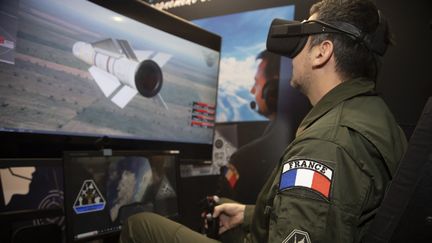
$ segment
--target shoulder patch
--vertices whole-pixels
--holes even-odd
[[[235,187],[238,180],[240,176],[236,168],[233,164],[229,163],[223,169],[223,173],[230,186],[233,189]]]
[[[311,243],[311,241],[308,233],[307,232],[295,229],[281,242],[284,243]]]
[[[281,191],[296,187],[302,187],[311,189],[319,193],[325,197],[325,198],[329,199],[330,190],[332,182],[333,170],[329,167],[321,163],[316,161],[299,159],[300,160],[293,160],[285,162],[283,166],[282,171],[280,177],[279,187],[279,191]]]

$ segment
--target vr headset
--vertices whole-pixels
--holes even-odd
[[[280,19],[274,19],[271,24],[267,39],[267,50],[278,54],[293,58],[303,49],[307,41],[309,35],[329,33],[334,33],[346,35],[354,40],[364,44],[368,49],[381,56],[385,54],[388,44],[385,40],[387,25],[380,16],[380,23],[374,34],[364,35],[357,27],[345,22],[338,22],[331,24],[318,20],[309,20],[301,22],[297,21],[292,21]]]

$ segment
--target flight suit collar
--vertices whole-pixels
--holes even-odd
[[[328,92],[311,110],[305,117],[297,130],[296,137],[317,120],[326,113],[334,107],[343,101],[359,95],[366,94],[372,94],[374,91],[375,83],[364,78],[357,78],[343,82]]]

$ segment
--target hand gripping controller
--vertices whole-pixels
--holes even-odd
[[[217,196],[207,196],[203,201],[203,203],[205,218],[204,220],[207,222],[207,228],[205,228],[205,233],[209,238],[218,239],[219,237],[219,218],[217,217],[215,218],[212,216],[214,211],[215,206],[216,206],[219,199]]]

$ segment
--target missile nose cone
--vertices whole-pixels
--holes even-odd
[[[162,88],[163,78],[161,69],[158,64],[154,61],[149,59],[144,61],[140,63],[135,74],[135,84],[137,89],[140,94],[146,97],[150,98],[158,94],[161,88]]]
[[[94,58],[95,52],[93,48],[90,44],[83,42],[79,41],[75,43],[74,43],[72,48],[72,52],[74,56],[90,65],[94,65]]]
[[[73,44],[72,51],[74,55],[78,57],[82,48],[84,44],[83,42],[77,42]]]

